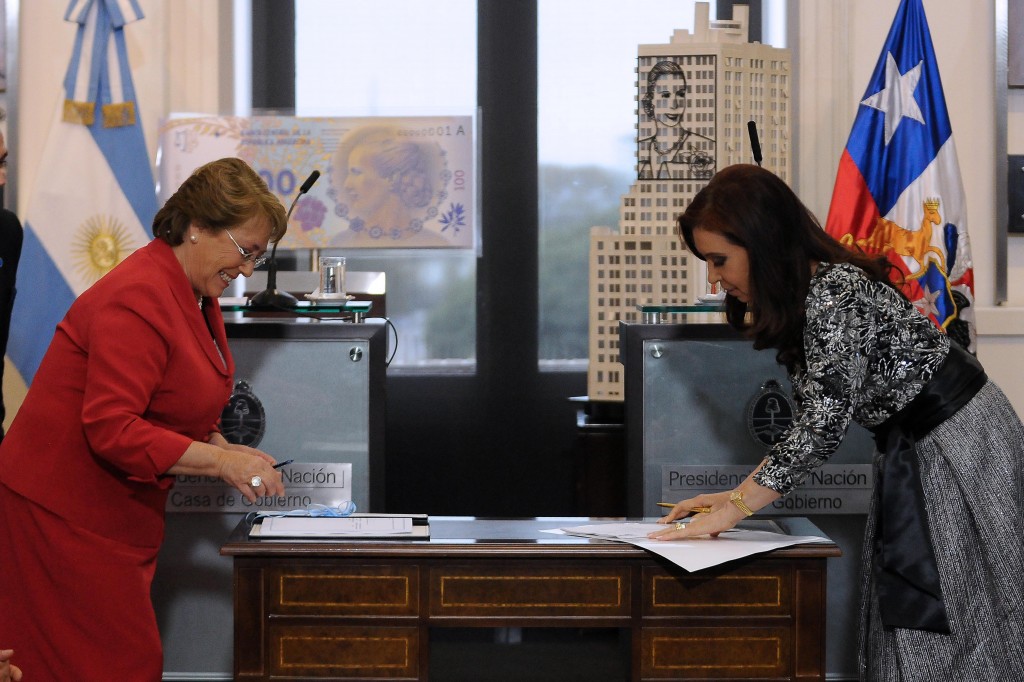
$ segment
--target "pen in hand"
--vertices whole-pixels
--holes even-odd
[[[272,465],[272,468],[277,469],[279,469],[285,466],[294,462],[294,459],[289,459]]]
[[[697,513],[710,513],[713,509],[709,506],[700,506],[689,509],[688,512]],[[672,508],[676,505],[672,503],[662,502],[655,503],[660,507]]]

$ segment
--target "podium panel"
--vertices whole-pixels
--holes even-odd
[[[229,345],[236,364],[235,385],[244,380],[251,394],[244,402],[246,413],[236,419],[225,416],[223,427],[230,441],[250,443],[280,460],[294,458],[297,463],[352,463],[352,498],[360,511],[383,511],[385,478],[383,469],[385,414],[386,331],[383,322],[352,323],[279,318],[250,318],[226,321]],[[206,512],[177,513],[169,508],[165,541],[160,553],[152,594],[164,647],[164,679],[232,680],[233,665],[233,588],[231,559],[218,553],[225,539],[245,514],[221,508]]]
[[[262,437],[256,446],[279,460],[294,458],[297,463],[352,463],[353,500],[360,511],[381,511],[375,507],[383,504],[384,479],[383,464],[383,409],[375,410],[372,403],[383,395],[384,369],[384,325],[335,322],[311,322],[242,320],[227,323],[229,342],[236,364],[235,385],[244,382],[252,397],[263,409]],[[239,429],[237,440],[230,424],[224,423],[225,434],[229,439],[244,442],[251,430]]]
[[[754,438],[759,423],[751,408],[767,383],[774,382],[791,399],[791,385],[783,367],[776,363],[774,350],[755,351],[750,341],[725,324],[620,324],[620,352],[625,371],[625,416],[627,443],[627,512],[630,517],[661,516],[665,511],[655,505],[664,498],[663,473],[667,467],[735,475],[736,482],[727,476],[706,476],[707,484],[693,494],[731,488],[762,460],[768,446]],[[818,513],[806,510],[766,510],[758,515],[805,516],[832,538],[841,548],[844,556],[830,560],[828,595],[828,675],[856,678],[856,643],[860,564],[867,507],[865,503],[858,513]],[[853,424],[841,448],[833,454],[826,465],[836,470],[865,472],[867,489],[856,489],[857,501],[870,495],[870,467],[875,449],[870,432]],[[691,495],[680,496],[664,501],[675,502]]]

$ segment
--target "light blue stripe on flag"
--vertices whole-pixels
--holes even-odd
[[[96,123],[90,128],[91,132],[125,196],[134,210],[139,223],[148,231],[158,208],[157,204],[155,184],[149,162],[143,131],[140,123],[130,128],[104,128]]]
[[[13,309],[8,356],[28,384],[37,370],[58,324],[74,299],[75,295],[37,237],[30,223],[26,222],[23,246],[18,275],[18,291]]]

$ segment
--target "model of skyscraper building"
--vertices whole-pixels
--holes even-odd
[[[705,265],[688,252],[679,237],[676,219],[717,170],[734,163],[754,163],[747,122],[755,121],[763,158],[762,165],[788,181],[791,174],[790,50],[748,42],[748,7],[733,6],[733,19],[710,21],[708,3],[696,3],[694,33],[677,29],[667,44],[639,45],[636,74],[637,126],[636,181],[622,200],[618,232],[606,227],[592,227],[590,247],[589,344],[588,397],[592,400],[623,401],[623,368],[619,360],[619,322],[641,322],[640,305],[686,306],[707,293]]]

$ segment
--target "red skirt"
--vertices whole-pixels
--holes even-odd
[[[157,682],[162,678],[162,649],[150,593],[158,549],[127,546],[74,525],[0,484],[0,647],[16,650],[12,662],[22,668],[26,680],[98,682]]]

